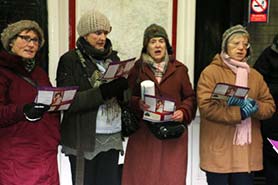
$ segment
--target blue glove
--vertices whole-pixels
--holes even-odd
[[[242,106],[241,106],[240,110],[241,114],[241,119],[243,120],[249,117],[254,113],[258,111],[258,106],[256,102],[252,99],[251,98],[247,98],[246,100],[245,98],[245,104]]]
[[[234,96],[232,96],[227,99],[227,104],[230,106],[241,106],[241,107],[245,105],[246,104],[245,100],[246,101],[245,99],[238,98]]]

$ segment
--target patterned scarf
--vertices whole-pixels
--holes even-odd
[[[248,87],[248,73],[250,72],[250,68],[248,64],[247,65],[247,60],[245,59],[242,61],[237,61],[230,58],[226,53],[222,52],[221,57],[225,64],[236,74],[236,78],[235,85],[246,87]],[[240,145],[249,144],[252,142],[251,133],[251,118],[249,117],[241,121],[241,124],[236,124],[236,129],[234,135],[233,144],[236,145]]]
[[[90,84],[91,83],[92,87],[96,88],[100,86],[100,85],[105,82],[101,79],[103,73],[105,72],[107,68],[109,63],[112,62],[108,57],[111,55],[112,51],[112,46],[111,41],[107,38],[104,50],[100,50],[96,49],[89,44],[83,37],[79,37],[79,38],[76,43],[77,46],[86,60],[87,61],[91,63],[87,63],[87,67],[89,67],[93,64],[98,68],[92,73],[91,80]],[[116,98],[111,98],[113,99],[106,100],[104,104],[99,107],[100,108],[102,112],[102,116],[106,116],[107,120],[107,123],[110,124],[112,120],[113,120],[120,115],[121,111]]]
[[[25,70],[28,72],[30,72],[34,69],[35,65],[35,59],[29,59],[27,60],[23,59],[24,63]]]
[[[166,52],[166,54],[163,61],[159,63],[155,62],[153,58],[149,55],[144,53],[142,55],[143,62],[148,64],[153,72],[158,83],[159,84],[161,82],[162,78],[166,71],[168,64],[169,60],[169,56]]]

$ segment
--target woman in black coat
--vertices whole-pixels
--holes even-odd
[[[264,77],[264,79],[268,85],[271,93],[274,99],[276,106],[276,111],[273,116],[269,119],[262,121],[262,128],[263,142],[264,140],[263,147],[263,154],[264,166],[266,181],[266,185],[271,185],[278,184],[278,155],[272,147],[271,143],[266,139],[269,138],[274,140],[278,140],[278,115],[277,111],[278,97],[278,34],[276,34],[273,40],[273,44],[265,49],[261,54],[254,65],[254,68],[258,70]]]

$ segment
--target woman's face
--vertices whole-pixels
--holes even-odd
[[[10,44],[11,48],[11,52],[21,57],[26,59],[30,59],[34,58],[38,50],[40,45],[40,41],[38,36],[37,33],[31,30],[29,31],[25,30],[21,32],[16,36],[16,37]]]
[[[239,34],[235,34],[231,36],[232,37],[228,39],[227,48],[227,54],[233,59],[239,61],[243,61],[247,54],[247,50],[248,50],[250,46],[248,38],[246,35]]]
[[[164,57],[165,57],[166,53],[166,42],[164,38],[162,37],[153,37],[155,38],[151,38],[148,43],[147,50],[148,54],[154,59],[156,63],[158,63],[162,62]]]
[[[108,33],[107,31],[95,31],[97,32],[90,33],[85,36],[84,37],[87,42],[93,47],[99,50],[103,50],[106,43],[106,40]]]

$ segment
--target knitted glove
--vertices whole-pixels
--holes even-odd
[[[38,121],[42,117],[45,112],[49,110],[50,106],[48,105],[43,104],[39,103],[32,103],[24,105],[23,110],[25,117],[28,121],[33,121],[31,122]]]
[[[101,84],[100,87],[99,86],[103,99],[106,100],[115,97],[120,98],[118,99],[123,99],[123,94],[124,90],[128,89],[128,82],[126,78],[122,77],[120,77],[108,83]]]
[[[243,120],[249,117],[254,113],[258,111],[258,106],[256,102],[252,99],[251,98],[247,98],[246,100],[245,98],[245,102],[244,107],[243,105],[240,109],[241,115],[241,119]]]
[[[232,96],[227,99],[227,104],[230,106],[244,106],[245,103],[246,105],[245,99],[238,98],[234,96]]]

